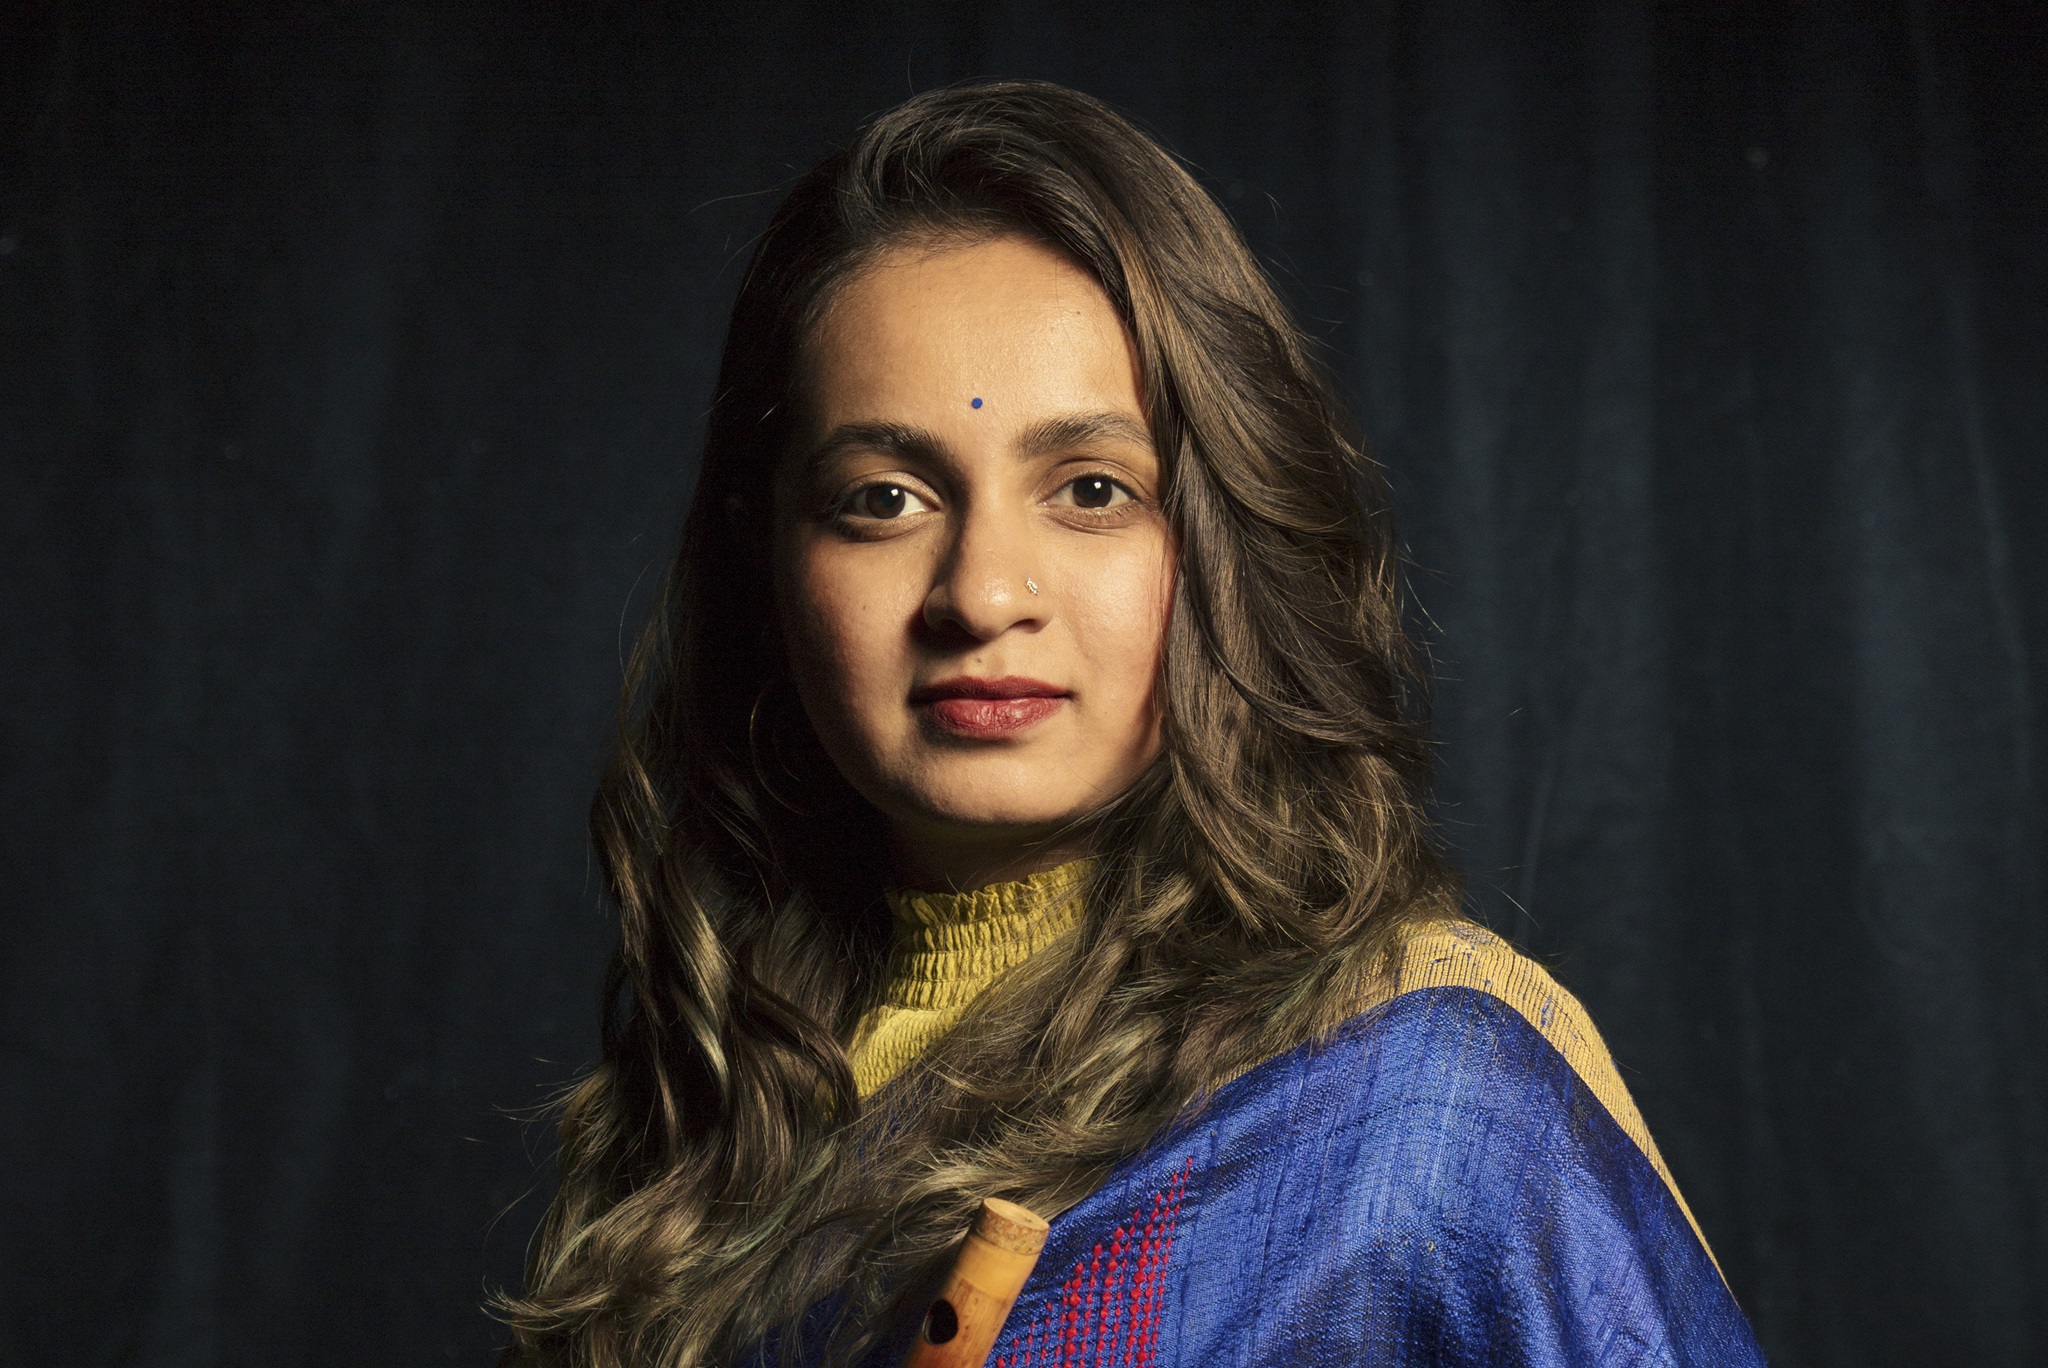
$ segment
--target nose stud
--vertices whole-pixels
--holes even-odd
[[[1033,595],[1038,595],[1040,591],[1038,586],[1034,580],[1026,577],[1025,584],[1028,591]]]

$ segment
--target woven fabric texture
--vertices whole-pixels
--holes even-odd
[[[1692,1365],[1745,1368],[1764,1362],[1749,1327],[1665,1176],[1561,1051],[1509,1000],[1468,986],[1408,990],[1363,1014],[1328,1041],[1272,1060],[1236,1080],[1053,1223],[1052,1236],[989,1361],[1002,1367],[1173,1368],[1339,1364],[1391,1368],[1576,1368],[1580,1365]]]
[[[990,1361],[999,1368],[1191,1368],[1195,1365],[1359,1364],[1380,1368],[1564,1368],[1568,1365],[1761,1365],[1762,1356],[1604,1044],[1581,1005],[1539,966],[1479,926],[1451,921],[1417,928],[1356,1016],[1328,1040],[1304,1045],[1234,1078],[1057,1220],[1038,1266],[1007,1322]],[[902,925],[890,1076],[955,1020],[982,987],[1077,918],[1080,865],[1043,885],[898,906]]]
[[[1000,1368],[1175,1368],[1179,1365],[1361,1364],[1382,1368],[1478,1365],[1531,1368],[1616,1364],[1759,1366],[1763,1358],[1602,1039],[1576,998],[1503,940],[1468,922],[1419,926],[1343,1029],[1240,1074],[1061,1216],[989,1362]],[[892,898],[898,931],[886,997],[862,1022],[852,1054],[863,1095],[883,1090],[997,978],[1077,924],[1085,862],[964,895],[909,894]]]
[[[1404,993],[1430,988],[1463,987],[1485,992],[1510,1006],[1554,1048],[1656,1171],[1704,1247],[1707,1243],[1615,1066],[1608,1048],[1581,1004],[1534,961],[1518,953],[1503,939],[1470,922],[1443,922],[1424,927],[1404,941],[1396,974],[1384,994],[1363,1005],[1370,1007]]]

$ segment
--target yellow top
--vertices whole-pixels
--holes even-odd
[[[1017,881],[996,884],[968,893],[896,893],[889,896],[896,929],[884,996],[859,1022],[849,1050],[857,1091],[866,1098],[893,1079],[961,1018],[976,998],[1002,975],[1074,927],[1081,916],[1080,891],[1088,863],[1079,860]]]
[[[961,894],[906,893],[889,897],[897,928],[885,996],[858,1024],[850,1052],[857,1089],[866,1098],[893,1079],[960,1019],[976,998],[1002,975],[1078,924],[1087,861],[1079,861],[1020,880]],[[1468,921],[1446,920],[1415,926],[1403,936],[1392,968],[1357,1007],[1362,1013],[1410,991],[1458,986],[1486,993],[1516,1011],[1557,1051],[1654,1167],[1696,1232],[1700,1232],[1605,1045],[1580,1003],[1542,968],[1496,935]]]

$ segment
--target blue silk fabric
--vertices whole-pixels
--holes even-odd
[[[1764,1361],[1715,1264],[1659,1173],[1550,1043],[1507,1003],[1467,987],[1410,991],[1352,1021],[1333,1038],[1267,1062],[1229,1085],[1054,1222],[1049,1242],[988,1363],[994,1367],[1193,1368],[1197,1365],[1616,1365],[1754,1365]]]

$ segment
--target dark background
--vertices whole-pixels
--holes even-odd
[[[977,74],[1048,75],[1107,97],[1197,164],[1310,322],[1393,477],[1439,664],[1444,817],[1484,914],[1547,959],[1594,1010],[1773,1361],[1781,1366],[2048,1362],[2048,932],[2041,755],[2048,596],[2048,20],[2039,4],[1064,4],[810,6],[763,0],[719,5],[9,5],[0,24],[0,731],[6,904],[0,935],[0,1358],[12,1364],[480,1364],[498,1335],[476,1304],[516,1274],[545,1189],[546,1131],[518,1121],[591,1055],[606,924],[581,829],[622,651],[681,518],[723,319],[746,247],[783,185],[860,119],[914,91]]]

